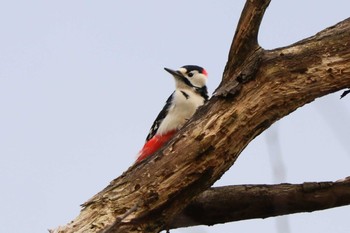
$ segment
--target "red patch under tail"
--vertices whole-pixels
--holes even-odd
[[[177,131],[172,131],[162,135],[156,135],[148,141],[145,144],[142,149],[138,154],[138,158],[137,158],[136,162],[139,162],[143,160],[154,153],[159,149],[167,142],[170,140],[175,133]]]

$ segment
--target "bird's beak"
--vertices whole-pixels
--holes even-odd
[[[165,70],[171,74],[176,78],[185,78],[183,74],[179,71],[176,71],[168,68],[164,68]]]

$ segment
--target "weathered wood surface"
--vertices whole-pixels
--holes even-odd
[[[259,25],[269,1],[252,0],[247,2],[242,14],[229,55],[222,82],[208,103],[202,107],[184,128],[169,142],[165,148],[143,162],[131,167],[102,191],[86,202],[79,216],[67,225],[56,229],[51,232],[156,232],[171,227],[171,223],[196,196],[207,189],[231,167],[241,152],[254,138],[276,121],[317,98],[350,86],[350,18],[315,35],[290,46],[268,51],[261,48],[256,41]]]

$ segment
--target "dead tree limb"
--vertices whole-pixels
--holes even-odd
[[[257,32],[264,12],[270,1],[264,0],[249,0],[246,4],[230,51],[222,82],[209,102],[201,108],[182,130],[161,150],[145,161],[131,167],[102,191],[86,202],[79,216],[66,226],[57,228],[51,232],[157,232],[170,227],[173,220],[196,196],[206,190],[231,167],[241,152],[254,138],[276,121],[317,98],[350,86],[350,18],[309,38],[287,47],[268,51],[263,50],[256,43]]]
[[[350,204],[350,176],[346,179],[340,180],[336,182],[308,182],[301,184],[258,185],[239,185],[211,188],[202,193],[191,202],[174,220],[171,225],[171,229],[175,228],[202,225],[212,225],[216,224],[255,218],[264,218],[288,214],[304,212],[309,212],[342,206]]]

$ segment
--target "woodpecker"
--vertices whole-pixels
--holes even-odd
[[[175,90],[166,101],[165,105],[155,120],[150,130],[143,147],[139,153],[136,162],[139,162],[156,152],[160,148],[168,141],[169,141],[176,132],[191,118],[198,108],[208,100],[208,94],[206,84],[208,74],[204,68],[194,65],[181,66],[177,71],[167,68],[163,68],[172,75],[175,81]]]

